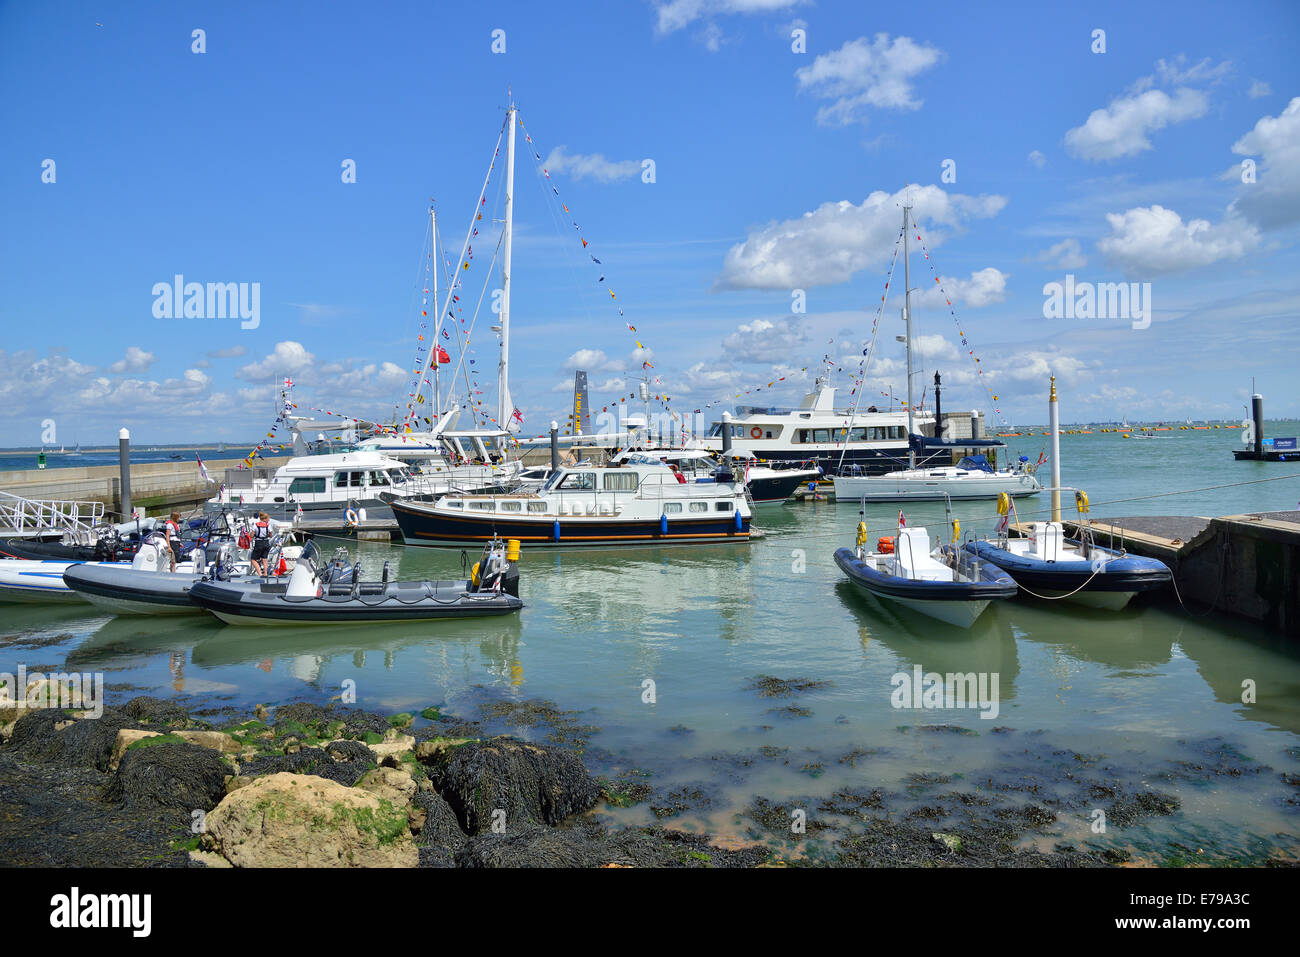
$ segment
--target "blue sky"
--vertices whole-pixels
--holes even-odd
[[[124,424],[143,442],[255,438],[269,422],[271,378],[291,375],[301,404],[377,416],[406,401],[419,324],[420,266],[430,197],[438,204],[441,239],[454,259],[469,223],[511,88],[542,165],[521,145],[516,182],[511,388],[530,435],[567,410],[573,368],[588,368],[598,409],[636,387],[625,373],[649,358],[674,409],[683,413],[764,386],[741,401],[792,402],[827,352],[846,392],[875,315],[898,228],[898,197],[910,182],[923,236],[961,321],[954,323],[919,253],[912,260],[923,379],[942,370],[948,408],[999,408],[1009,421],[1042,421],[1048,372],[1059,375],[1065,420],[1238,416],[1254,375],[1271,416],[1300,415],[1296,336],[1300,306],[1300,105],[1296,3],[1090,3],[1086,11],[1044,3],[888,5],[767,0],[674,0],[670,3],[450,4],[0,4],[0,255],[2,446],[39,444],[42,420],[54,418],[62,441],[105,442]],[[260,283],[258,328],[227,319],[155,319],[153,286],[182,273],[188,281]],[[1045,283],[1150,282],[1152,321],[1044,317]],[[897,299],[890,295],[865,393],[904,389]],[[601,284],[570,227],[554,222],[543,164],[603,265]],[[497,352],[484,315],[474,335],[475,368],[494,368]],[[493,241],[483,234],[467,284],[477,296]],[[613,287],[636,336],[615,313],[604,287]],[[485,405],[495,406],[491,373],[480,377]],[[793,289],[805,290],[806,313],[791,312]],[[356,183],[341,182],[345,159],[356,161]],[[981,361],[982,378],[958,334],[959,326]],[[492,52],[493,30],[505,30],[505,53]],[[193,30],[203,29],[206,52],[192,53]],[[807,52],[793,51],[792,31],[805,31]],[[1255,161],[1255,183],[1241,182],[1245,159]],[[654,160],[654,183],[642,182],[643,160]],[[487,194],[499,217],[498,176]]]

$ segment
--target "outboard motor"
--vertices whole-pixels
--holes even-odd
[[[211,577],[219,581],[230,581],[234,568],[234,546],[232,542],[226,541],[221,544],[211,572]]]
[[[511,538],[506,544],[497,539],[488,543],[479,562],[473,566],[470,584],[470,592],[487,592],[500,591],[518,598],[518,563],[520,555],[520,540]]]
[[[331,562],[321,571],[319,576],[323,584],[341,583],[350,581],[353,571],[346,548],[340,547],[336,552]]]

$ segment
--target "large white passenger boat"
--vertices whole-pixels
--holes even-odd
[[[714,423],[703,443],[709,450],[722,451],[723,427],[730,426],[732,448],[750,452],[759,459],[779,463],[805,463],[831,474],[853,467],[871,474],[895,470],[907,464],[909,451],[908,416],[904,410],[880,412],[873,407],[856,411],[835,408],[836,391],[824,376],[818,376],[813,391],[806,394],[797,409],[740,407],[735,418]],[[933,430],[935,419],[932,414],[917,412],[913,418],[917,428],[928,427]]]

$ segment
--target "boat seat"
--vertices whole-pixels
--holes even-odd
[[[931,557],[931,545],[928,532],[924,527],[912,527],[900,530],[896,543],[893,562],[895,574],[912,580],[935,581],[953,581],[954,577],[952,569]]]
[[[1051,522],[1036,522],[1031,525],[1031,537],[1030,554],[1041,559],[1051,561],[1061,560],[1065,555],[1064,536],[1062,527],[1059,523]]]

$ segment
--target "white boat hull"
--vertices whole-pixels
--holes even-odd
[[[81,603],[85,601],[84,597],[68,588],[62,578],[63,571],[73,562],[12,559],[0,560],[0,601],[30,603]]]
[[[1013,475],[965,476],[957,478],[927,477],[923,475],[900,477],[893,473],[881,476],[835,476],[834,490],[837,501],[895,501],[992,500],[1004,492],[1014,497],[1038,494],[1042,487],[1030,476],[1017,474]]]
[[[991,602],[983,600],[963,601],[931,601],[911,599],[876,594],[876,597],[883,601],[893,602],[910,610],[961,628],[969,629],[985,610]]]
[[[1084,590],[1067,595],[1067,592],[1051,591],[1040,591],[1039,594],[1047,598],[1062,598],[1066,601],[1088,607],[1110,611],[1119,611],[1126,607],[1136,593],[1131,591],[1119,591],[1109,592]]]

